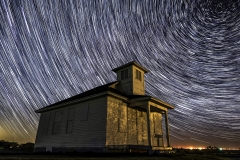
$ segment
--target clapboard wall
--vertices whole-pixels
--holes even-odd
[[[65,107],[46,112],[41,113],[38,131],[35,144],[35,148],[38,147],[63,147],[61,148],[68,147],[104,147],[106,143],[106,112],[107,114],[106,108],[107,104],[106,97],[93,100],[72,105],[69,105]],[[59,114],[60,111],[62,114],[60,129],[60,133],[58,133],[57,127],[54,128],[54,124],[56,120],[56,114]],[[74,109],[74,114],[69,117],[69,109]],[[72,129],[68,127],[72,119]]]
[[[127,145],[127,104],[118,99],[108,96],[107,99],[107,116],[106,141],[106,145]]]
[[[124,103],[123,101],[113,97],[108,96],[107,100],[108,100],[107,114],[106,139],[106,145],[148,145],[147,119],[146,110],[145,110],[138,108],[133,108],[127,107],[127,103]],[[151,130],[152,146],[163,146],[163,142],[161,137],[159,140],[155,137],[156,133],[158,135],[162,135],[162,117],[161,113],[153,112],[150,115]]]

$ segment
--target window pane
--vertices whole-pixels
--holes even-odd
[[[61,129],[61,125],[62,115],[62,111],[59,111],[55,112],[54,122],[53,127],[53,133],[60,133]]]
[[[140,80],[141,82],[141,72],[138,70],[136,70],[136,79]]]

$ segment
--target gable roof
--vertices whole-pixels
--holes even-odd
[[[41,108],[35,111],[36,113],[40,113],[41,111],[47,109],[45,108],[50,108],[54,106],[69,102],[80,99],[81,98],[82,98],[96,94],[101,93],[106,91],[110,91],[119,95],[126,97],[126,95],[120,91],[115,89],[111,87],[110,86],[118,82],[116,81],[114,82],[113,82],[100,86],[97,87],[87,91],[74,96],[58,102],[50,105],[43,108]]]
[[[117,84],[118,82],[119,81],[114,81],[116,82],[113,82],[100,86],[97,87],[87,91],[74,96],[58,102],[45,107],[41,108],[37,110],[35,110],[36,113],[40,113],[51,109],[55,109],[55,106],[61,105],[66,103],[78,100],[82,98],[88,97],[94,95],[109,91],[118,95],[126,98],[130,100],[142,98],[153,99],[158,101],[162,104],[167,108],[172,109],[173,107],[165,102],[162,101],[148,95],[127,95],[120,91],[111,87],[111,85]]]

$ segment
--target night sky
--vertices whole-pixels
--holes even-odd
[[[169,112],[170,133],[172,146],[185,146],[202,147],[211,146],[239,148],[240,144],[240,1],[227,0],[223,1],[217,0],[117,0],[67,0],[63,1],[53,0],[0,0],[0,139],[21,142],[34,142],[40,116],[33,111],[96,87],[116,80],[116,74],[110,70],[133,60],[150,70],[145,76],[147,94],[172,104],[176,108]]]

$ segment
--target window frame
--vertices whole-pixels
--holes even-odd
[[[72,133],[73,128],[73,124],[74,118],[75,108],[69,108],[68,112],[68,116],[66,129],[66,133]],[[71,117],[70,114],[71,109],[73,111],[73,115]],[[69,128],[70,124],[69,124],[71,121],[71,129],[69,132]]]
[[[136,74],[135,78],[141,81],[142,81],[142,72],[137,69],[136,70]]]
[[[63,111],[61,109],[60,111],[56,111],[55,114],[53,123],[52,134],[60,134],[61,132],[61,127],[63,115]],[[60,112],[61,113],[61,117],[59,121],[56,121],[57,113]],[[59,128],[59,132],[58,130],[56,133],[55,128],[58,124],[60,129]]]

